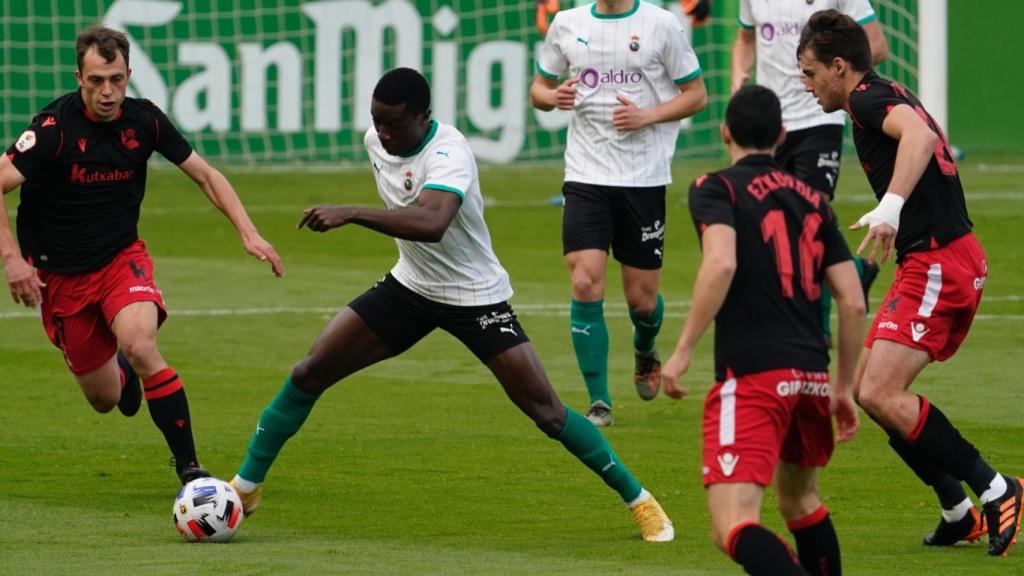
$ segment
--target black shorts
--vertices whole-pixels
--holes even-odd
[[[832,200],[838,180],[843,140],[844,125],[829,124],[793,131],[787,133],[784,143],[776,150],[775,159],[780,167],[792,173],[816,190],[823,192]]]
[[[565,200],[563,215],[562,237],[564,254],[585,249],[611,250],[615,259],[623,264],[642,269],[660,269],[662,265],[666,214],[666,187],[623,187],[592,185],[575,182],[565,182],[562,189]]]
[[[393,355],[399,355],[435,329],[440,328],[456,337],[484,363],[506,350],[529,340],[507,302],[483,306],[456,306],[434,302],[416,293],[399,283],[390,273],[374,286],[348,304],[381,340]]]

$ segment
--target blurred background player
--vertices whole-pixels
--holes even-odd
[[[246,514],[252,513],[260,503],[263,480],[285,442],[298,431],[324,390],[359,370],[403,352],[438,327],[455,336],[491,370],[512,402],[540,428],[601,477],[628,505],[645,541],[672,541],[673,525],[654,498],[639,484],[590,421],[563,405],[551,386],[535,352],[507,300],[513,295],[508,275],[492,251],[475,160],[467,142],[459,130],[430,118],[430,89],[425,78],[413,69],[399,68],[384,74],[374,89],[371,112],[374,125],[364,136],[384,210],[353,206],[323,205],[305,210],[298,226],[321,232],[355,223],[396,239],[400,260],[382,280],[343,309],[323,330],[307,356],[295,366],[280,391],[261,416],[242,465],[231,482],[240,493]]]
[[[703,475],[708,497],[714,543],[751,574],[776,576],[791,574],[837,575],[841,573],[839,543],[827,509],[822,505],[818,488],[818,470],[826,465],[833,451],[832,413],[836,418],[839,442],[851,439],[860,427],[853,399],[853,379],[866,308],[851,256],[825,196],[777,166],[771,155],[785,136],[778,97],[764,86],[747,86],[736,92],[729,103],[722,132],[733,166],[697,179],[690,189],[689,207],[701,242],[703,258],[694,285],[692,305],[675,350],[662,369],[665,393],[678,399],[684,392],[677,381],[689,368],[692,352],[711,322],[715,322],[715,384],[705,399],[703,418]],[[817,303],[824,281],[833,287],[839,307],[839,354],[835,386],[829,386],[829,353],[822,339]],[[774,483],[781,513],[796,541],[799,563],[779,538],[759,524],[764,487]]]
[[[838,180],[843,143],[843,134],[846,115],[843,111],[825,112],[804,89],[794,54],[801,31],[812,14],[817,11],[833,8],[848,15],[863,26],[869,40],[873,65],[882,62],[888,54],[888,44],[869,0],[775,0],[771,2],[740,0],[739,28],[732,52],[732,76],[731,89],[733,93],[748,81],[750,71],[756,61],[756,82],[773,90],[781,100],[786,139],[775,151],[776,162],[783,168],[833,199]],[[877,263],[854,257],[867,300],[868,291],[878,272]],[[825,340],[831,347],[831,298],[826,285],[821,299]]]
[[[195,152],[162,111],[149,101],[125,97],[130,75],[128,38],[121,32],[94,26],[77,37],[78,91],[66,94],[44,108],[0,160],[0,187],[5,194],[21,186],[17,223],[18,243],[12,236],[6,212],[0,205],[0,245],[7,282],[13,299],[29,307],[40,306],[43,325],[52,343],[60,348],[87,401],[100,413],[110,412],[115,405],[128,417],[137,413],[144,393],[152,420],[165,436],[182,483],[207,473],[198,465],[187,401],[181,380],[157,350],[157,330],[168,314],[153,275],[153,264],[136,230],[147,177],[147,161],[155,150],[186,173],[240,233],[245,250],[262,261],[270,261],[274,274],[281,275],[281,263],[272,246],[259,235],[228,180]]]
[[[894,281],[868,332],[858,371],[856,392],[859,405],[887,432],[892,448],[937,495],[942,508],[939,526],[923,540],[926,545],[948,545],[980,538],[987,523],[990,555],[1004,555],[1015,541],[1021,518],[1022,485],[1018,479],[997,474],[936,406],[925,397],[909,393],[908,388],[929,362],[950,359],[966,337],[981,299],[987,273],[986,255],[973,233],[957,168],[942,130],[914,95],[900,84],[880,77],[872,71],[870,46],[864,29],[848,16],[832,9],[814,14],[803,31],[797,51],[805,85],[826,112],[845,108],[852,118],[854,140],[862,166],[880,204],[850,228],[868,230],[857,251],[868,249],[871,260],[880,250],[883,263],[895,252],[897,266]],[[960,483],[966,482],[982,502],[984,515],[980,516]]]
[[[593,4],[559,12],[552,21],[540,55],[530,93],[532,105],[540,110],[572,110],[566,146],[562,242],[571,277],[570,333],[577,358],[591,400],[587,418],[597,426],[612,425],[612,402],[608,387],[608,336],[603,307],[608,251],[620,262],[623,289],[634,329],[635,388],[643,400],[654,399],[660,384],[660,362],[654,341],[662,323],[664,304],[659,288],[664,245],[666,185],[671,182],[671,163],[681,120],[702,110],[708,101],[699,63],[674,14],[641,0],[599,0]]]

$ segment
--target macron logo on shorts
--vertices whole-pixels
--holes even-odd
[[[930,331],[925,324],[918,322],[914,323],[911,323],[911,332],[912,338],[914,342],[918,342]]]
[[[721,454],[716,457],[723,473],[726,477],[730,477],[734,472],[736,466],[740,458],[739,456],[728,452]]]

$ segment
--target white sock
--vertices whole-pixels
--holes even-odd
[[[1008,488],[1005,480],[1002,475],[997,473],[993,480],[990,483],[989,488],[978,497],[982,504],[984,504],[1003,496],[1006,492]]]
[[[956,505],[951,509],[941,509],[941,515],[944,521],[948,523],[954,523],[959,521],[965,517],[970,509],[974,506],[970,498],[965,498],[962,502]]]
[[[628,507],[632,509],[636,506],[646,501],[651,498],[651,495],[646,489],[642,488],[641,491],[637,497],[628,503]]]
[[[233,479],[234,486],[241,492],[249,493],[255,490],[259,485],[259,484],[242,478],[236,474]]]

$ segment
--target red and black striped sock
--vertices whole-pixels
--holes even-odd
[[[789,547],[776,535],[759,524],[754,522],[737,525],[730,533],[727,542],[727,550],[730,557],[742,566],[747,573],[753,576],[809,576],[807,571],[803,569]]]
[[[838,539],[828,511],[824,506],[820,506],[816,511],[802,518],[787,522],[787,527],[794,536],[798,555],[801,564],[806,571],[813,576],[839,576],[841,572],[840,551]]]
[[[199,466],[192,434],[188,402],[180,379],[173,369],[168,367],[145,379],[143,383],[145,396],[152,420],[161,431],[175,459],[176,467],[179,472],[183,468]]]

